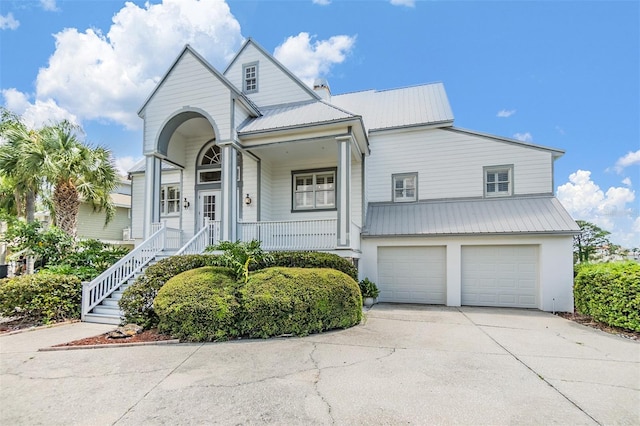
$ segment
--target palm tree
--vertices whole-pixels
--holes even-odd
[[[55,225],[75,238],[77,229],[77,215],[81,200],[90,203],[95,211],[106,211],[106,224],[114,217],[115,209],[110,198],[110,194],[115,188],[118,182],[118,175],[112,162],[110,152],[105,148],[88,146],[78,139],[77,134],[78,128],[67,121],[63,121],[54,125],[45,127],[42,131],[42,143],[38,145],[43,159],[41,170],[46,181],[52,189],[52,201]]]

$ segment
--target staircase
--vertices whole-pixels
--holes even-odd
[[[119,325],[123,322],[124,315],[119,306],[119,302],[125,290],[136,281],[139,276],[143,275],[147,268],[163,259],[167,258],[175,254],[175,250],[170,251],[163,251],[155,256],[151,261],[138,272],[124,282],[112,292],[90,311],[84,315],[83,322],[107,324]]]

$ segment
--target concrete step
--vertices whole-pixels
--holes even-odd
[[[95,314],[101,314],[108,315],[116,317],[118,317],[122,316],[122,312],[121,312],[119,307],[117,306],[97,305],[99,306],[94,307],[90,313]]]
[[[94,323],[107,324],[119,325],[122,323],[122,319],[119,317],[108,315],[91,313],[85,315],[84,322]]]
[[[118,304],[119,300],[111,298],[107,298],[101,302],[99,306],[103,306],[116,307],[116,308],[120,306]]]

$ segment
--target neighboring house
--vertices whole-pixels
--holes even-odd
[[[381,289],[379,301],[390,302],[537,308],[548,311],[573,311],[572,235],[580,229],[554,196],[553,164],[564,152],[560,150],[457,128],[441,82],[400,89],[331,95],[327,82],[319,81],[312,90],[250,38],[223,72],[218,71],[187,45],[138,112],[144,123],[143,161],[132,169],[132,236],[138,244],[158,229],[157,222],[179,231],[181,245],[206,226],[209,242],[259,239],[266,250],[323,250],[355,260],[361,278],[368,277]]]
[[[131,217],[131,182],[125,178],[122,178],[116,188],[110,195],[111,200],[115,208],[115,214],[109,223],[105,225],[106,211],[95,212],[89,203],[83,202],[80,204],[77,218],[77,237],[85,239],[95,239],[112,244],[133,246],[134,242],[130,235]]]

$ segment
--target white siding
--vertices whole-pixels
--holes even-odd
[[[260,206],[261,218],[260,216],[261,221],[267,221],[274,220],[272,213],[273,197],[272,195],[273,191],[272,165],[270,161],[262,160],[261,167],[260,183],[261,185],[260,196],[261,208]]]
[[[358,161],[352,161],[351,168],[351,221],[362,228],[362,163]]]
[[[154,151],[157,138],[163,124],[178,111],[186,106],[202,109],[212,117],[219,133],[216,137],[219,141],[231,138],[230,89],[225,85],[188,51],[179,61],[145,107],[144,152],[150,152]]]
[[[484,195],[483,166],[514,165],[513,179],[515,195],[529,194],[552,193],[552,156],[550,152],[498,141],[478,136],[460,134],[438,129],[425,131],[399,132],[372,135],[370,139],[371,151],[366,170],[369,202],[391,201],[392,185],[392,174],[414,172],[418,172],[419,200],[466,197],[480,197]]]
[[[252,157],[248,155],[243,155],[243,169],[242,173],[243,185],[243,192],[241,195],[242,221],[245,222],[252,222],[257,221],[257,212],[259,207],[258,192],[257,188],[258,182],[258,162]],[[244,204],[244,198],[248,193],[252,200],[252,204],[248,206]]]
[[[248,94],[247,96],[259,106],[275,105],[308,100],[315,99],[286,73],[274,63],[260,52],[255,46],[249,44],[236,59],[232,66],[226,71],[225,76],[230,81],[241,91],[243,90],[243,65],[258,62],[258,92]]]

